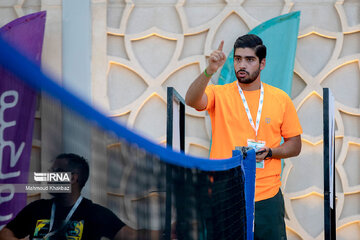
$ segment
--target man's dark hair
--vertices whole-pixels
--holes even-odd
[[[234,46],[234,55],[237,48],[250,48],[254,50],[256,55],[259,59],[259,61],[260,63],[263,58],[266,58],[266,47],[263,43],[262,39],[256,35],[252,34],[248,34],[241,36],[235,41]]]
[[[88,179],[89,175],[89,166],[85,158],[82,157],[76,154],[70,153],[62,153],[57,156],[56,159],[64,159],[68,160],[67,164],[70,171],[77,173],[79,176],[78,180],[80,188],[81,189],[83,188]]]

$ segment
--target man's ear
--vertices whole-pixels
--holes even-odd
[[[71,175],[71,179],[70,183],[73,184],[78,183],[79,174],[77,173],[72,173]]]
[[[263,70],[265,68],[266,62],[266,58],[263,58],[260,63],[260,70]]]

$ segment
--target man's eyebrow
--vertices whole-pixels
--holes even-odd
[[[234,57],[238,57],[251,58],[256,58],[256,56],[251,56],[253,55],[248,56],[236,55],[234,55]]]

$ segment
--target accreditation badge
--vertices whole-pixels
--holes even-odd
[[[256,152],[260,150],[260,149],[265,147],[265,141],[256,141],[252,139],[248,139],[247,141],[248,147],[252,147],[255,151]],[[263,159],[261,162],[256,162],[256,168],[262,168],[263,170],[264,166],[265,163]]]

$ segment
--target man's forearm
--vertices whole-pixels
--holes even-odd
[[[205,96],[205,90],[208,83],[210,79],[210,77],[205,76],[204,72],[200,74],[190,86],[186,94],[185,101],[187,105],[197,109],[203,109],[207,106],[205,104],[206,102],[204,98],[208,98]]]
[[[284,143],[283,144],[276,148],[272,148],[272,157],[282,159],[292,157],[299,155],[299,154],[301,150],[301,136],[299,135],[288,139],[284,139]]]
[[[5,227],[0,231],[0,240],[18,240],[18,238],[16,238],[11,230]]]

